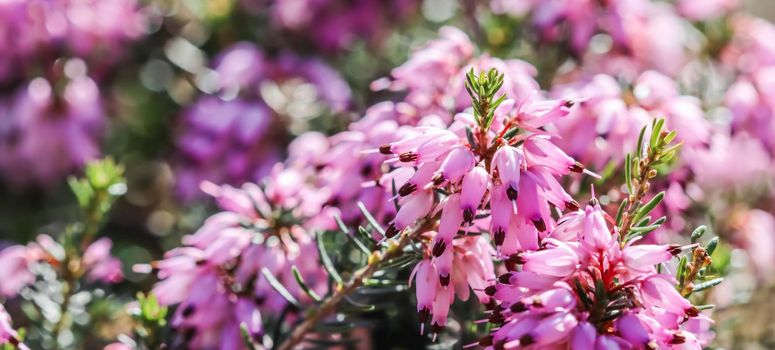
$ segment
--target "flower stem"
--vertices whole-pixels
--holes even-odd
[[[648,157],[640,161],[640,168],[641,170],[639,176],[633,177],[634,187],[635,187],[633,193],[629,193],[626,206],[622,216],[622,221],[619,229],[620,237],[625,238],[634,223],[633,219],[641,205],[643,199],[648,192],[650,188],[649,180],[653,178],[656,171],[652,171],[655,161],[656,152],[648,152]]]
[[[397,242],[389,246],[387,250],[383,253],[376,251],[370,255],[367,265],[356,271],[350,281],[345,284],[340,286],[331,296],[327,297],[317,309],[310,316],[294,329],[290,336],[279,346],[278,350],[290,350],[303,341],[306,334],[311,331],[318,322],[335,312],[338,306],[346,296],[350,295],[358,288],[362,286],[365,280],[369,278],[380,269],[381,265],[385,262],[400,256],[403,254],[403,248],[410,244],[418,234],[427,231],[431,225],[432,220],[426,220],[416,228],[401,235]]]

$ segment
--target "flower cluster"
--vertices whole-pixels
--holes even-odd
[[[13,96],[0,100],[0,174],[10,184],[23,187],[33,185],[49,186],[56,183],[65,175],[82,168],[87,162],[100,156],[99,143],[104,130],[105,116],[98,87],[89,77],[75,72],[61,93],[55,90],[54,83],[42,78],[36,78],[24,86]],[[83,62],[74,61],[73,65],[79,65]]]
[[[238,43],[222,52],[215,60],[213,67],[216,95],[204,95],[183,112],[177,142],[179,157],[177,172],[179,193],[184,198],[191,198],[197,195],[199,182],[206,180],[225,184],[240,185],[247,181],[256,181],[268,174],[271,166],[279,160],[281,149],[289,137],[285,132],[276,133],[278,129],[296,132],[305,131],[309,119],[329,113],[341,113],[349,106],[350,89],[336,72],[319,60],[303,58],[287,53],[271,58],[266,56],[260,48],[248,43]]]
[[[7,297],[17,296],[24,288],[33,284],[36,280],[37,264],[44,264],[56,267],[61,266],[65,260],[65,252],[63,247],[48,235],[39,235],[36,240],[25,246],[15,245],[0,250],[0,275],[6,276],[4,282],[0,288],[0,295]],[[77,266],[78,271],[86,276],[86,280],[90,282],[117,283],[123,280],[123,274],[121,268],[121,262],[109,254],[113,243],[109,238],[101,238],[88,246],[78,262],[67,262]]]
[[[55,1],[37,0],[11,0],[0,3],[0,51],[4,52],[0,57],[0,80],[6,81],[10,78],[20,78],[16,75],[31,69],[41,60],[56,60],[59,54],[87,58],[91,61],[102,63],[116,59],[127,43],[139,38],[144,33],[146,17],[139,11],[139,3],[134,0],[59,0]]]
[[[389,33],[388,28],[411,18],[416,12],[420,1],[414,0],[404,0],[385,2],[377,0],[370,0],[351,2],[340,0],[294,0],[292,1],[274,1],[268,7],[268,16],[271,20],[273,25],[294,35],[306,38],[313,44],[324,51],[335,52],[351,46],[359,39],[365,39],[368,43],[377,44],[386,38]],[[266,9],[266,1],[258,0],[241,0],[242,6],[256,13]]]
[[[611,348],[700,349],[707,344],[693,331],[685,329],[693,322],[710,322],[705,316],[676,290],[677,281],[671,276],[658,272],[655,266],[667,263],[685,248],[678,246],[623,243],[617,228],[610,228],[608,222],[612,222],[594,198],[586,208],[567,213],[559,219],[557,225],[538,244],[538,248],[511,255],[507,261],[508,272],[498,277],[497,282],[485,290],[497,303],[488,320],[497,327],[479,343],[490,349],[565,347],[576,349]]]
[[[206,183],[202,185],[203,191],[213,196],[223,211],[210,217],[197,232],[183,239],[184,246],[176,248],[166,253],[164,259],[147,266],[135,266],[138,271],[154,271],[161,280],[152,290],[162,305],[178,305],[170,323],[182,337],[183,347],[203,349],[218,348],[227,349],[241,349],[240,325],[244,324],[252,337],[259,339],[264,333],[262,317],[279,315],[289,305],[287,299],[273,288],[272,283],[282,283],[296,300],[310,300],[295,281],[294,274],[298,273],[312,290],[320,295],[326,290],[327,275],[318,262],[316,244],[313,236],[303,225],[306,219],[320,211],[320,196],[304,185],[302,175],[292,169],[275,168],[263,187],[248,182],[240,189]]]
[[[655,69],[670,75],[677,75],[686,60],[685,54],[690,38],[683,29],[684,23],[672,4],[656,1],[644,0],[622,1],[597,1],[575,0],[549,1],[500,1],[493,1],[491,5],[493,12],[516,17],[527,17],[528,27],[536,33],[535,38],[539,45],[550,47],[559,43],[574,56],[582,59],[588,68],[593,67],[603,72],[616,72],[627,75],[647,69]],[[683,4],[692,1],[682,1],[681,7],[691,11],[691,6]],[[663,40],[668,34],[671,40]]]
[[[17,332],[14,330],[11,324],[11,318],[8,314],[4,307],[0,303],[0,345],[9,344],[22,350],[28,350],[29,348],[24,344],[20,342]]]
[[[459,113],[449,128],[429,127],[415,127],[400,140],[380,146],[379,153],[394,156],[385,162],[396,167],[388,176],[398,172],[409,172],[410,176],[403,182],[395,176],[399,209],[385,231],[386,238],[391,239],[420,220],[435,222],[437,213],[441,213],[437,228],[431,232],[420,232],[425,245],[425,260],[417,266],[415,275],[420,319],[424,322],[432,316],[432,326],[435,332],[446,324],[446,315],[453,297],[451,283],[460,298],[468,297],[468,283],[485,303],[488,299],[480,288],[494,272],[491,260],[484,257],[494,252],[481,247],[487,244],[483,236],[465,237],[458,233],[489,231],[498,256],[507,256],[525,249],[535,249],[541,237],[555,226],[551,208],[576,210],[579,206],[563,189],[557,178],[573,171],[582,172],[584,168],[556,146],[541,127],[567,115],[574,102],[567,100],[543,100],[537,93],[519,102],[502,95],[495,97],[505,80],[494,69],[476,76],[472,70],[467,76],[467,89],[473,98],[473,114]],[[474,256],[484,260],[477,264],[465,263]]]
[[[676,83],[668,77],[652,70],[641,73],[629,89],[622,88],[612,75],[596,75],[589,79],[578,83],[555,86],[552,93],[556,97],[573,98],[579,101],[566,119],[553,125],[555,131],[560,137],[557,142],[560,147],[580,161],[598,171],[602,171],[610,163],[619,164],[623,161],[627,151],[633,148],[641,127],[656,118],[664,118],[668,126],[678,131],[678,136],[688,149],[703,149],[710,138],[710,123],[704,119],[704,113],[697,98],[680,94]]]
[[[9,92],[0,97],[0,175],[6,183],[16,188],[39,187],[52,187],[68,175],[82,169],[88,160],[96,159],[99,155],[106,117],[102,94],[98,85],[107,81],[129,45],[144,34],[147,20],[136,0],[89,0],[25,1],[11,0],[0,3],[0,81],[0,88]]]
[[[527,62],[516,59],[503,60],[485,55],[475,57],[475,46],[464,32],[457,28],[447,26],[439,29],[439,37],[431,41],[412,54],[408,61],[392,70],[390,78],[380,79],[372,83],[372,89],[378,90],[385,89],[392,91],[400,91],[406,94],[400,102],[395,105],[399,122],[403,124],[417,124],[419,120],[434,116],[441,119],[445,124],[451,123],[455,115],[471,106],[471,102],[465,90],[465,73],[472,68],[481,69],[495,68],[505,74],[502,90],[508,97],[516,101],[521,101],[531,97],[539,87],[535,79],[536,69]]]

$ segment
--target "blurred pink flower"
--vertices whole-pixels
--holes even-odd
[[[50,82],[42,78],[36,78],[17,92],[14,98],[0,103],[6,106],[0,106],[0,173],[10,183],[16,186],[37,186],[46,187],[55,185],[66,176],[79,169],[88,161],[100,155],[99,145],[105,121],[105,116],[98,88],[92,80],[85,76],[81,76],[67,82],[63,94],[59,95]]]

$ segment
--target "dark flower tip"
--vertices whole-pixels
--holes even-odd
[[[546,225],[543,219],[541,218],[540,218],[536,220],[531,220],[538,231],[543,232],[546,230]]]
[[[397,228],[396,228],[394,224],[390,224],[386,230],[385,235],[388,239],[395,237],[399,232]]]
[[[524,334],[519,340],[519,345],[522,346],[526,346],[531,345],[535,343],[535,339],[529,334]]]
[[[399,160],[402,162],[410,162],[414,161],[418,159],[418,155],[413,152],[409,151],[403,153],[399,155]]]
[[[412,193],[417,189],[417,185],[409,182],[407,182],[399,188],[398,192],[400,196],[404,197]]]
[[[585,169],[585,167],[580,162],[576,161],[573,165],[569,166],[569,170],[573,172],[580,173],[584,171]]]
[[[434,185],[434,186],[438,186],[445,182],[446,180],[445,176],[443,174],[439,173],[433,176],[432,181]]]
[[[671,339],[669,343],[673,345],[681,344],[685,343],[686,339],[685,336],[678,334],[674,334],[672,339]]]
[[[484,293],[489,296],[493,296],[495,295],[497,291],[497,287],[493,286],[489,286],[484,289]]]
[[[676,244],[672,244],[668,246],[668,252],[674,256],[676,256],[682,252],[683,250],[682,246]]]
[[[431,315],[430,310],[428,307],[425,307],[419,311],[418,312],[418,319],[420,323],[424,323],[427,322]]]
[[[464,222],[469,223],[467,224],[472,224],[475,216],[474,213],[473,209],[469,207],[467,207],[466,209],[465,207],[463,214]]]
[[[510,284],[510,279],[512,275],[510,273],[506,273],[504,274],[503,274],[498,277],[498,281],[503,284]]]
[[[699,316],[700,310],[693,306],[689,308],[685,310],[685,312],[688,317],[695,317]]]
[[[528,310],[528,306],[521,302],[518,302],[510,306],[510,311],[514,313],[520,313]]]
[[[518,196],[518,191],[512,187],[509,187],[506,191],[507,197],[512,201],[517,200]]]
[[[434,257],[438,257],[440,256],[445,252],[446,248],[446,243],[443,241],[439,241],[434,244],[434,245],[432,249],[432,253]]]
[[[505,239],[505,231],[501,228],[499,228],[494,234],[493,238],[496,246],[500,246],[504,243]]]
[[[446,287],[449,285],[450,281],[450,276],[449,274],[445,276],[440,276],[439,279],[440,284],[444,287]]]
[[[384,144],[379,147],[379,152],[382,154],[388,155],[392,154],[391,147],[391,145],[389,144]]]

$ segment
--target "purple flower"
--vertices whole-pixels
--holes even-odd
[[[0,79],[15,78],[32,64],[51,57],[52,64],[57,55],[82,57],[89,62],[99,65],[116,61],[128,43],[138,38],[144,33],[146,19],[136,0],[87,0],[83,1],[67,0],[48,1],[44,0],[11,0],[0,3],[0,49],[3,53],[0,63]]]
[[[679,247],[651,245],[626,245],[622,248],[618,240],[616,228],[609,228],[602,210],[597,203],[589,205],[586,210],[567,213],[559,219],[556,228],[543,239],[538,250],[517,253],[509,257],[509,272],[499,277],[497,283],[484,290],[496,301],[488,321],[498,326],[479,343],[490,349],[565,347],[576,349],[619,349],[630,348],[701,349],[709,340],[704,330],[687,326],[686,320],[706,320],[696,308],[676,290],[676,282],[672,277],[656,273],[654,266],[671,260],[675,251],[680,251]]]
[[[55,267],[61,267],[65,256],[64,248],[50,236],[41,234],[32,242],[25,246],[21,245],[13,245],[0,251],[0,277],[5,281],[0,288],[0,294],[6,297],[15,297],[25,287],[35,282],[36,276],[32,268],[34,264],[44,263]],[[89,282],[119,283],[123,278],[120,260],[110,255],[112,244],[110,238],[101,238],[90,245],[79,259],[78,263]]]
[[[317,60],[298,57],[288,53],[283,53],[273,58],[266,57],[260,49],[246,42],[234,44],[214,59],[214,71],[217,76],[217,94],[203,96],[184,111],[182,115],[176,140],[178,148],[177,173],[177,189],[182,198],[191,199],[199,195],[198,187],[202,180],[237,186],[249,181],[256,181],[267,175],[272,167],[280,158],[281,146],[288,141],[291,132],[305,131],[308,120],[328,112],[341,113],[348,107],[350,98],[349,87],[334,70]]]
[[[18,91],[12,99],[0,102],[0,163],[0,172],[7,181],[17,186],[51,186],[99,155],[99,145],[105,117],[98,88],[92,80],[85,76],[80,76],[68,82],[61,96],[54,91],[50,82],[42,78],[37,78]]]
[[[253,336],[263,335],[262,313],[277,314],[287,306],[287,300],[275,291],[262,272],[265,268],[290,291],[294,297],[305,302],[309,299],[295,280],[291,269],[297,268],[309,287],[321,296],[326,290],[326,274],[318,262],[314,238],[299,222],[304,223],[320,211],[322,201],[294,170],[277,167],[263,186],[247,183],[239,189],[227,185],[219,186],[205,182],[201,188],[214,198],[223,211],[208,218],[199,230],[183,239],[184,246],[166,252],[164,259],[147,266],[136,266],[140,270],[154,270],[161,280],[153,290],[162,305],[179,304],[171,322],[180,334],[192,334],[187,347],[198,349],[221,348],[240,348],[240,324],[244,323]]]
[[[416,11],[420,1],[414,0],[401,0],[386,2],[375,0],[352,1],[334,0],[284,0],[274,2],[269,8],[270,13],[269,17],[272,21],[274,26],[287,30],[297,35],[307,38],[317,46],[326,51],[335,51],[348,48],[359,39],[363,39],[372,44],[377,44],[389,34],[388,29],[393,27],[412,16]],[[259,10],[266,6],[262,0],[242,0],[243,4],[252,10]]]
[[[437,332],[445,325],[449,306],[455,295],[462,299],[467,298],[471,287],[477,293],[481,302],[487,303],[491,295],[483,288],[493,271],[490,255],[505,257],[524,249],[536,249],[540,238],[553,228],[555,223],[550,211],[550,205],[562,210],[579,208],[555,178],[585,169],[552,143],[553,138],[540,128],[567,115],[571,104],[566,100],[542,100],[536,90],[518,105],[514,100],[507,100],[496,110],[489,130],[483,130],[472,114],[458,113],[449,127],[421,126],[405,129],[401,138],[378,147],[379,153],[393,157],[384,162],[394,168],[387,176],[399,171],[408,171],[403,181],[396,180],[397,200],[400,208],[388,225],[385,235],[389,240],[419,220],[429,219],[441,212],[437,230],[422,234],[425,259],[416,269],[419,318],[423,322],[430,321],[433,332]],[[550,262],[539,274],[561,275],[574,272],[579,260],[569,248],[567,260],[560,256],[536,257],[533,263]],[[493,251],[484,237],[462,238],[459,231],[485,231],[489,228],[497,250]],[[469,259],[461,259],[458,255],[461,242],[477,243],[477,254],[471,254]],[[506,137],[507,132],[513,128],[523,129],[523,133]],[[473,263],[474,258],[482,259],[480,263]],[[446,194],[439,198],[437,190]],[[466,280],[461,276],[477,276]],[[437,277],[428,277],[433,272]]]
[[[11,322],[11,318],[1,303],[0,305],[0,345],[9,344],[14,347],[18,348],[22,350],[29,350],[29,348],[24,344],[20,342],[17,332],[12,328]]]

